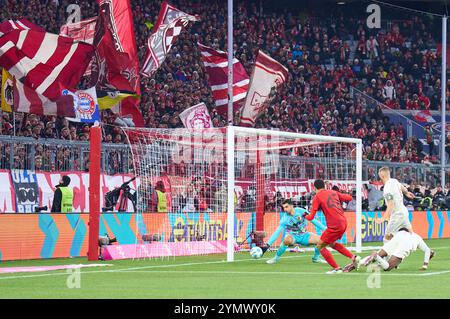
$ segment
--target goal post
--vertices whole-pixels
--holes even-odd
[[[252,155],[256,156],[256,170],[255,174],[257,199],[256,200],[256,215],[257,223],[256,230],[258,230],[258,220],[263,220],[264,209],[258,209],[259,203],[264,202],[260,194],[265,194],[264,190],[259,189],[265,185],[265,176],[260,177],[260,167],[264,165],[264,150],[273,150],[278,151],[282,149],[292,151],[294,147],[313,148],[318,143],[336,145],[351,145],[349,156],[342,158],[343,161],[347,160],[346,166],[354,166],[354,174],[348,174],[346,179],[353,179],[355,184],[354,190],[356,191],[355,219],[354,248],[356,252],[362,252],[362,200],[363,196],[362,169],[362,140],[353,138],[321,135],[315,135],[275,130],[260,129],[234,126],[227,126],[227,135],[228,147],[227,152],[229,164],[233,157],[236,158],[236,152],[239,151],[239,144],[236,148],[236,140],[239,136],[256,137],[258,146],[256,151]],[[235,174],[231,171],[231,167],[235,170],[234,160],[228,171],[228,213],[230,226],[234,219],[235,210],[234,203],[234,194],[231,190],[235,188]],[[228,252],[227,261],[234,261],[234,255],[231,251],[231,247],[235,238],[229,234],[228,239]],[[317,176],[327,181],[331,179],[326,176]],[[344,177],[338,173],[336,177],[338,181]],[[329,165],[333,166],[329,160]],[[313,191],[310,187],[309,192]]]
[[[292,198],[296,205],[309,209],[311,202],[312,184],[316,178],[324,179],[329,187],[336,186],[345,192],[356,192],[354,210],[346,212],[351,225],[342,241],[357,251],[361,251],[362,159],[362,142],[358,139],[319,135],[312,135],[263,129],[229,126],[225,128],[198,129],[192,130],[183,128],[169,129],[152,129],[124,128],[132,156],[134,173],[137,178],[137,209],[135,219],[135,232],[136,238],[134,256],[138,258],[151,258],[161,256],[179,256],[221,253],[226,255],[226,261],[233,262],[237,252],[247,251],[258,242],[251,236],[254,231],[264,233],[266,242],[276,228],[282,215],[281,202],[283,198]],[[323,214],[319,213],[316,218],[325,223]],[[309,225],[308,230],[321,234],[313,226]],[[277,247],[281,242],[278,238],[272,247]]]
[[[98,126],[92,126],[90,129],[90,143],[89,166],[89,205],[90,209],[89,214],[89,230],[88,259],[90,261],[98,260],[98,243],[99,233],[100,205],[101,201],[100,194],[101,156],[101,128]]]

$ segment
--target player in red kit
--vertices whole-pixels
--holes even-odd
[[[322,234],[318,243],[317,246],[322,256],[333,269],[327,273],[331,274],[342,273],[342,269],[336,262],[329,250],[325,247],[329,246],[337,251],[341,254],[351,259],[357,268],[360,258],[360,257],[352,254],[348,249],[341,244],[336,242],[338,240],[344,235],[347,227],[347,221],[345,217],[341,202],[348,202],[352,200],[352,195],[345,194],[332,190],[326,190],[324,181],[319,179],[314,182],[316,194],[312,202],[312,208],[310,213],[304,217],[309,221],[313,220],[318,210],[321,210],[325,216],[327,228]]]

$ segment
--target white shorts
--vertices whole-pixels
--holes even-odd
[[[382,248],[389,256],[394,256],[403,259],[408,257],[412,249],[411,234],[407,232],[402,231],[395,234],[393,238],[385,244]]]
[[[405,211],[407,212],[401,211],[403,212],[396,212],[391,215],[390,219],[386,228],[385,235],[389,234],[394,235],[397,231],[398,233],[399,229],[404,228],[411,229],[411,223],[410,223],[407,210]]]

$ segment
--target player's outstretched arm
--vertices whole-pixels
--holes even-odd
[[[339,200],[342,202],[349,202],[353,199],[352,195],[348,194],[344,194],[344,193],[337,192],[338,194]]]
[[[271,236],[268,241],[267,244],[267,246],[261,248],[263,251],[263,255],[269,248],[277,239],[284,230],[284,226],[280,224],[275,231]],[[283,241],[284,239],[284,232],[281,240]]]
[[[418,270],[426,270],[428,267],[429,262],[432,256],[432,251],[420,236],[416,234],[414,234],[418,239],[418,248],[422,250],[424,253],[424,261],[422,267]]]
[[[414,199],[415,197],[415,196],[411,191],[410,193],[404,185],[401,185],[401,190],[403,194],[407,197],[411,199]]]

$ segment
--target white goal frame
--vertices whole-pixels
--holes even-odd
[[[287,132],[271,130],[232,126],[228,126],[227,129],[227,174],[227,221],[228,225],[227,232],[227,262],[234,262],[234,249],[235,245],[234,230],[235,205],[234,200],[235,178],[235,167],[234,163],[235,155],[235,134],[240,132],[247,133],[256,133],[291,138],[307,139],[312,141],[325,142],[338,142],[355,144],[356,152],[356,206],[355,219],[356,223],[355,232],[355,248],[357,252],[361,252],[362,248],[362,171],[362,140],[360,139],[342,137],[304,134],[291,132]]]

